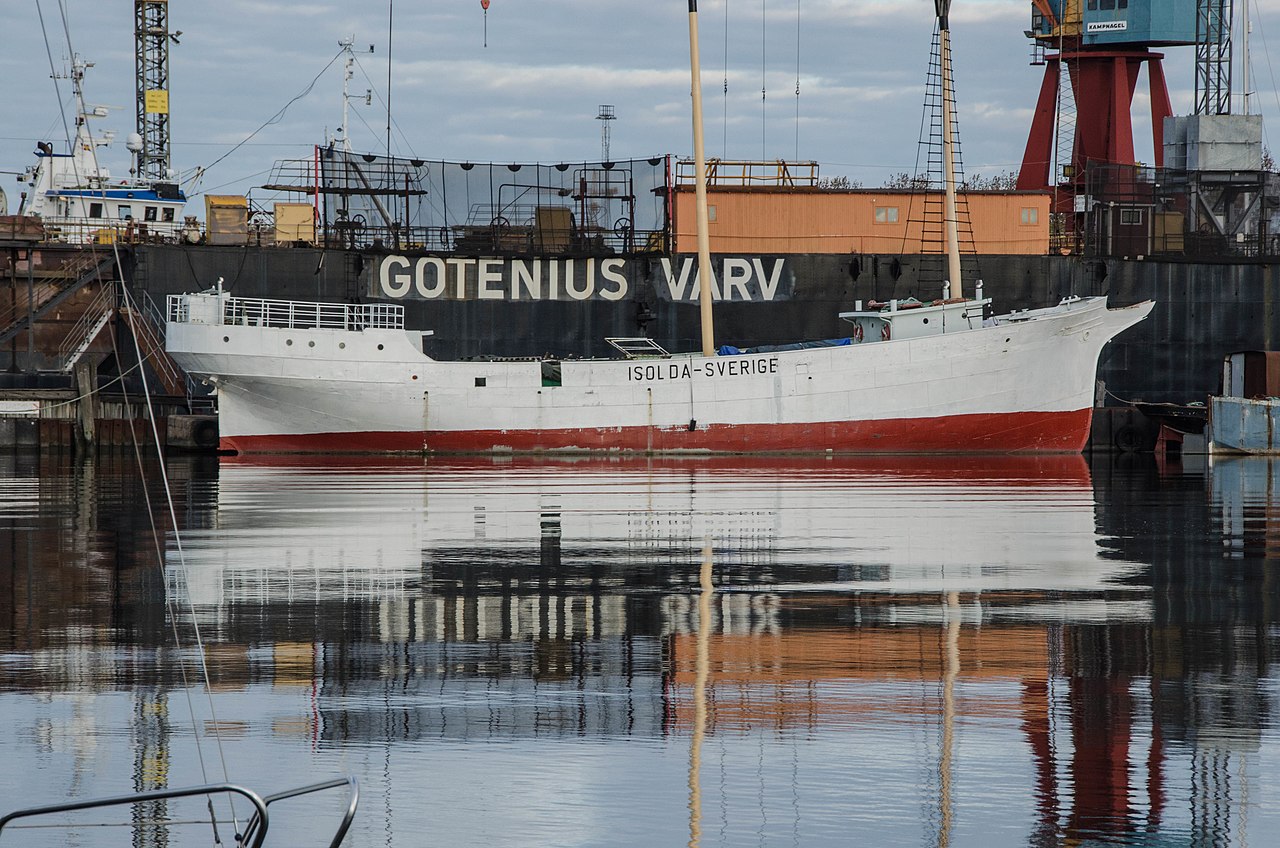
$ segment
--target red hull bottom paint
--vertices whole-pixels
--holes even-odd
[[[501,431],[497,430],[337,433],[222,437],[221,448],[242,453],[457,453],[573,451],[768,453],[1081,453],[1088,439],[1093,412],[1091,408],[1067,412],[992,413],[920,419],[828,422],[801,424],[710,425],[687,428],[631,428]]]
[[[374,453],[409,453],[420,454],[426,452],[426,434],[421,431],[395,431],[391,432],[362,432],[233,436],[224,436],[220,438],[219,450],[240,453],[316,453],[333,454]]]

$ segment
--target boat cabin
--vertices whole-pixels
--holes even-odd
[[[864,310],[862,301],[857,302],[854,311],[838,313],[840,318],[854,325],[851,335],[851,343],[917,338],[982,327],[989,316],[991,299],[982,297],[980,283],[976,299],[955,298],[923,302],[915,299],[893,300],[883,303],[871,301]]]

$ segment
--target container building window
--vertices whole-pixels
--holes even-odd
[[[1021,225],[1038,225],[1038,208],[1034,207],[1026,207],[1021,209]]]
[[[898,223],[899,217],[899,211],[898,207],[885,207],[875,207],[874,215],[875,223],[880,224],[893,224]]]
[[[1141,225],[1143,222],[1143,210],[1137,209],[1122,209],[1120,215],[1120,223],[1123,225]]]

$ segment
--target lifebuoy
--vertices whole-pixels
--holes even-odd
[[[886,341],[890,340],[891,336],[891,331],[889,322],[885,322],[882,327],[881,336],[882,341]]]
[[[862,343],[864,336],[864,329],[860,323],[855,323],[852,335],[854,343]]]

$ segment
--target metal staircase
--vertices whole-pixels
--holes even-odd
[[[60,344],[57,355],[63,372],[70,372],[108,324],[114,313],[116,296],[116,287],[108,283],[103,286],[96,297],[85,309],[78,320]]]
[[[114,256],[86,250],[74,256],[55,271],[43,273],[38,282],[33,281],[29,292],[24,292],[18,279],[13,280],[15,291],[21,297],[0,312],[0,344],[4,344],[27,329],[90,283],[111,281]]]
[[[132,335],[139,361],[149,363],[166,395],[191,398],[190,386],[186,375],[167,352],[164,339],[164,316],[152,299],[144,292],[141,308],[135,301],[128,301],[120,307],[119,312],[126,322]]]

